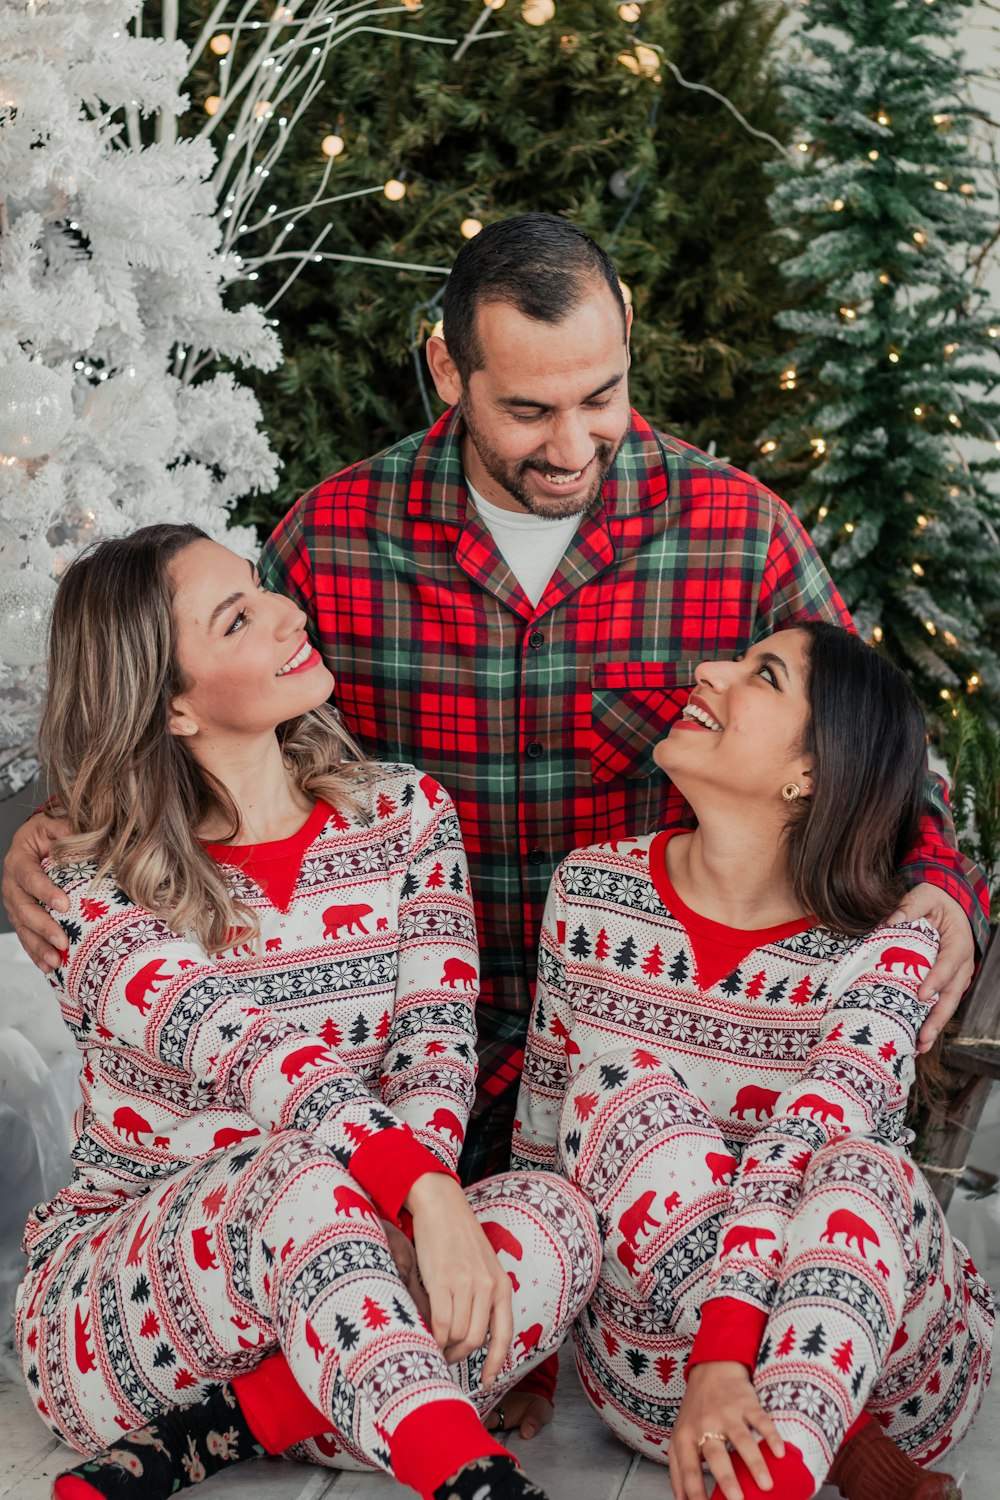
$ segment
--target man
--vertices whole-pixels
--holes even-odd
[[[336,701],[347,726],[373,755],[414,761],[442,781],[456,801],[469,857],[482,952],[479,1096],[462,1163],[468,1181],[507,1164],[543,903],[554,866],[571,847],[646,832],[683,816],[683,802],[653,765],[651,751],[688,699],[695,662],[742,650],[772,630],[809,616],[849,623],[846,610],[805,533],[783,503],[748,477],[653,429],[628,407],[630,319],[611,260],[573,224],[549,215],[525,215],[489,227],[460,251],[445,292],[443,337],[431,336],[426,353],[436,388],[450,408],[433,428],[323,482],[294,506],[265,546],[260,570],[267,586],[288,592],[308,613],[314,638],[337,680]],[[954,1009],[973,972],[972,923],[983,924],[977,873],[957,852],[939,788],[910,864],[906,914],[927,916],[942,933],[942,952],[921,993],[942,995],[921,1037],[926,1048]],[[36,903],[59,903],[36,861],[49,845],[49,824],[37,817],[16,837],[5,866],[4,901],[35,962],[54,966],[62,933]]]

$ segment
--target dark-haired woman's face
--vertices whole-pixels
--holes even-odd
[[[188,686],[175,702],[179,733],[191,732],[184,726],[194,723],[198,735],[215,742],[265,733],[326,701],[334,680],[305,634],[305,615],[289,598],[262,589],[253,566],[222,545],[206,539],[193,542],[171,563],[177,662]]]
[[[808,795],[811,764],[801,748],[809,717],[808,686],[810,637],[806,631],[789,628],[750,648],[741,659],[703,662],[696,669],[694,689],[682,715],[654,750],[654,758],[698,811],[698,801],[713,789],[781,808],[781,787],[793,781]]]

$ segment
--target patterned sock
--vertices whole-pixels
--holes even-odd
[[[125,1435],[97,1456],[58,1476],[52,1494],[60,1500],[161,1500],[235,1463],[263,1455],[265,1450],[257,1443],[229,1385],[212,1386],[201,1401],[185,1407],[171,1407],[152,1423]]]
[[[887,1435],[876,1421],[871,1421],[843,1443],[829,1472],[828,1482],[838,1488],[847,1500],[961,1500],[961,1492],[952,1476],[924,1469],[905,1455]]]
[[[511,1455],[504,1453],[487,1455],[464,1464],[454,1475],[433,1491],[434,1500],[547,1500],[544,1492],[524,1475]]]

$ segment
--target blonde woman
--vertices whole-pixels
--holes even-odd
[[[44,1421],[89,1460],[55,1482],[60,1500],[165,1496],[247,1456],[287,1450],[336,1467],[383,1467],[424,1495],[516,1497],[534,1490],[480,1420],[526,1370],[553,1348],[593,1287],[598,1253],[594,1214],[578,1190],[550,1175],[495,1179],[463,1193],[453,1173],[474,1085],[475,926],[459,828],[447,793],[412,767],[363,764],[325,704],[333,684],[292,602],[261,590],[253,567],[191,526],[157,526],[96,547],[66,570],[54,609],[42,746],[55,806],[72,831],[55,849],[49,872],[69,898],[63,964],[52,979],[82,1057],[72,1182],[30,1216],[24,1241],[30,1264],[18,1296],[17,1341],[29,1390]],[[508,1275],[493,1249],[536,1262],[538,1277]]]

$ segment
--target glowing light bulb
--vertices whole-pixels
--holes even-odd
[[[407,191],[406,184],[398,179],[390,179],[385,184],[383,190],[385,197],[390,201],[396,202],[405,197]]]
[[[975,185],[971,183],[967,182],[960,185],[959,190],[962,195],[969,196],[973,196],[976,191]]]
[[[868,159],[873,162],[878,160],[880,154],[877,149],[873,149],[868,152]]]
[[[894,351],[889,351],[888,358],[889,362],[894,363],[894,364],[899,362],[900,356],[898,352]]]
[[[884,110],[880,110],[876,117],[879,124],[883,126],[888,126],[891,122],[890,117]]]
[[[839,197],[833,201],[831,205],[832,210],[839,212],[843,210],[845,206],[845,203],[843,199]]]
[[[845,524],[844,529],[846,533],[851,534],[855,531],[855,524],[850,522]]]
[[[890,285],[891,279],[888,273],[883,272],[879,276],[879,282],[883,285]]]
[[[541,26],[553,18],[555,11],[554,0],[524,0],[521,10],[522,17],[527,24],[534,26]]]
[[[923,528],[928,524],[928,520],[927,516],[921,514],[916,517],[918,527]]]
[[[884,637],[884,633],[882,628],[880,625],[876,625],[873,629],[872,634],[872,640],[876,643],[881,643]]]
[[[946,113],[935,113],[932,117],[934,125],[940,127],[948,127],[951,123],[951,116]]]
[[[210,116],[214,116],[218,111],[221,105],[221,98],[216,95],[209,95],[204,102],[204,108],[206,113]]]
[[[1000,336],[1000,329],[996,326],[989,326],[986,330],[988,337],[994,339]]]
[[[925,571],[919,561],[912,564],[911,570],[915,576],[920,577],[925,576]]]
[[[948,421],[956,428],[960,428],[962,426],[960,419],[956,413],[948,413]]]
[[[936,190],[943,192],[949,191],[949,184],[940,179],[935,180],[933,185]]]
[[[937,631],[936,627],[933,621],[928,619],[924,621],[925,628],[931,636],[936,635]]]
[[[809,149],[809,143],[805,141],[801,141],[797,143],[797,148],[800,153],[806,153]]]
[[[958,342],[954,342],[945,345],[943,351],[946,357],[951,357],[956,352],[959,347]]]
[[[818,519],[823,520],[828,516],[829,512],[828,506],[820,506],[817,512]]]
[[[826,441],[822,438],[815,438],[810,441],[810,444],[817,456],[821,456],[826,453],[827,449]]]
[[[221,57],[225,56],[230,52],[232,45],[232,39],[230,35],[224,33],[220,33],[212,37],[209,44],[210,48],[216,55]]]
[[[950,630],[945,630],[943,633],[946,643],[952,647],[957,646],[958,642],[957,638]]]
[[[639,20],[641,15],[641,6],[633,0],[629,3],[625,3],[619,6],[618,11],[619,17],[624,21],[628,23],[633,23]]]
[[[966,686],[970,691],[974,691],[981,684],[981,679],[978,673],[973,673],[967,680]]]
[[[917,230],[913,232],[913,239],[916,244],[923,245],[926,241],[926,234],[921,230]]]
[[[484,6],[489,9],[494,10],[499,10],[505,2],[505,0],[483,0]]]
[[[913,407],[913,413],[916,417],[921,418],[924,414],[924,408],[919,405]]]
[[[767,440],[761,445],[760,450],[762,454],[770,454],[777,450],[777,441],[769,439]]]
[[[328,157],[334,159],[340,156],[343,152],[345,148],[345,143],[342,137],[337,134],[331,134],[324,137],[321,143],[321,150]]]
[[[463,237],[470,240],[480,233],[483,227],[482,222],[476,218],[472,217],[467,217],[461,223],[460,228],[460,232]]]

